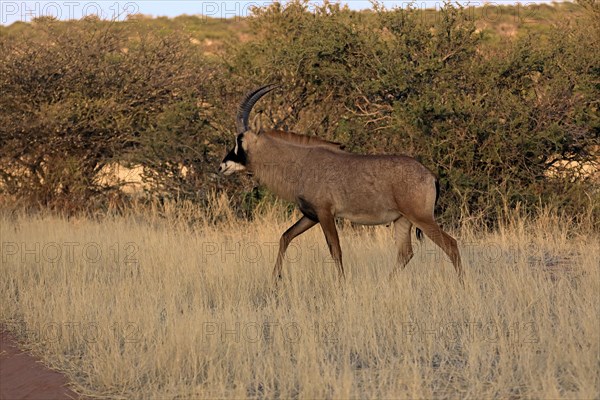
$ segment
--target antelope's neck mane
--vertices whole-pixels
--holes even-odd
[[[291,144],[303,147],[320,147],[339,152],[344,152],[345,145],[335,142],[325,140],[315,136],[308,136],[285,131],[272,130],[260,133],[273,139],[282,141]]]

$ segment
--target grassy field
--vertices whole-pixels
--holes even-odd
[[[290,222],[275,210],[266,211],[252,223],[235,221],[222,198],[210,212],[193,209],[142,213],[98,220],[7,214],[1,215],[0,323],[17,334],[46,363],[67,373],[78,392],[95,397],[126,398],[493,398],[597,398],[600,394],[600,327],[600,245],[597,234],[578,231],[569,220],[548,214],[535,219],[513,218],[492,233],[468,225],[453,234],[458,238],[467,275],[464,288],[460,286],[450,263],[427,240],[418,247],[413,261],[394,280],[387,279],[396,256],[390,227],[356,228],[345,224],[340,234],[349,278],[340,288],[319,227],[292,242],[284,268],[284,280],[276,290],[270,281],[277,241]]]

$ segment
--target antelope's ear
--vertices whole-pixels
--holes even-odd
[[[262,122],[260,116],[260,114],[256,114],[253,118],[250,124],[250,130],[255,133],[259,135],[262,129]]]

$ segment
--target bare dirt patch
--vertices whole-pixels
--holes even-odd
[[[0,399],[76,399],[81,397],[66,387],[68,382],[65,376],[44,366],[38,359],[20,349],[15,338],[0,328]]]

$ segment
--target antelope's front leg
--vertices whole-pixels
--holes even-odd
[[[273,276],[275,280],[281,279],[281,274],[282,266],[284,255],[290,243],[294,238],[303,233],[318,223],[305,216],[304,216],[299,220],[282,235],[280,239],[279,250],[277,258],[273,272]]]

